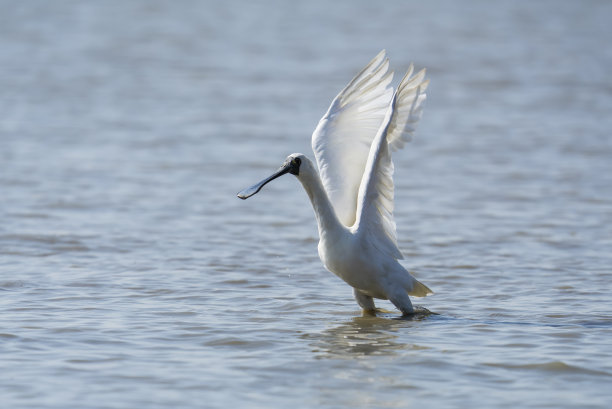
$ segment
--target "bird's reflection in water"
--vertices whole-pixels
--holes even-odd
[[[375,314],[364,312],[362,316],[353,318],[349,321],[336,327],[328,329],[319,334],[309,336],[317,339],[313,343],[313,352],[320,357],[337,358],[350,358],[373,355],[394,355],[403,350],[414,349],[426,349],[427,347],[408,343],[398,342],[398,331],[415,326],[419,322],[437,315],[425,309],[419,309],[415,307],[417,314],[407,317],[400,317],[395,313],[382,310],[378,310]]]

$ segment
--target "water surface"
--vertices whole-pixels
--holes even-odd
[[[612,88],[609,81],[611,4],[607,2],[405,2],[293,2],[25,1],[4,2],[0,16],[0,261],[0,390],[3,406],[14,408],[217,408],[494,407],[605,408],[612,399],[612,317],[610,295],[612,252]],[[348,286],[323,269],[316,253],[317,231],[310,204],[295,178],[285,176],[245,203],[234,194],[275,170],[290,152],[310,153],[310,134],[336,92],[382,48],[386,48],[399,75],[412,62],[427,68],[431,84],[425,113],[414,141],[395,155],[396,218],[404,265],[437,294],[415,301],[438,314],[403,321],[389,302],[377,303],[389,312],[363,318]]]

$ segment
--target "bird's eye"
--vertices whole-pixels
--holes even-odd
[[[301,164],[301,159],[299,157],[295,157],[293,161],[294,165],[298,166],[298,168]]]

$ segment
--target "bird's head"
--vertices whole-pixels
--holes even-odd
[[[243,190],[236,195],[242,199],[247,199],[260,191],[264,185],[277,178],[285,174],[289,173],[299,177],[300,175],[300,169],[311,163],[303,154],[295,153],[288,156],[280,168],[273,174],[259,182]]]

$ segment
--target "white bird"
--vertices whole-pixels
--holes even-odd
[[[298,153],[290,154],[277,172],[258,183],[238,193],[238,198],[245,199],[257,193],[264,185],[283,174],[290,173],[296,176],[308,194],[315,212],[320,239],[318,247],[319,256],[326,268],[353,287],[357,303],[366,311],[376,312],[373,298],[389,300],[405,315],[413,314],[414,310],[409,295],[423,297],[433,293],[428,287],[414,278],[398,261],[403,258],[397,244],[395,223],[393,218],[394,196],[392,151],[402,148],[411,137],[420,118],[428,82],[424,69],[413,75],[413,64],[394,92],[390,83],[394,73],[388,70],[389,62],[384,49],[369,64],[364,67],[334,99],[312,135],[312,146],[319,169],[305,155]]]

